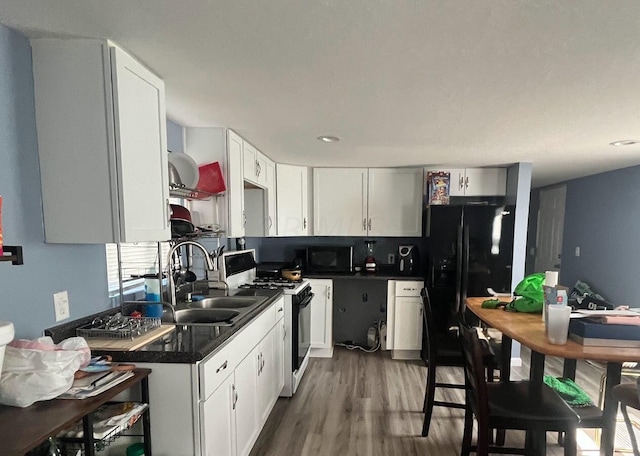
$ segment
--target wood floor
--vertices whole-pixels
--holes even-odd
[[[279,399],[252,451],[251,456],[278,456],[317,455],[356,456],[459,455],[463,428],[463,410],[435,407],[429,438],[420,437],[423,417],[422,410],[425,383],[426,369],[421,361],[396,361],[391,359],[389,352],[366,353],[359,350],[352,351],[336,346],[333,359],[311,359],[303,380],[295,396],[290,399]],[[577,382],[596,401],[598,396],[598,383],[601,371],[579,361]],[[597,447],[589,438],[594,439],[592,431],[579,437],[580,455],[598,455]],[[438,368],[438,381],[462,382],[462,370],[455,368]],[[526,378],[528,371],[528,354],[523,348],[523,367],[513,368],[512,379]],[[557,445],[555,435],[549,433],[547,455],[562,455],[562,447]],[[525,434],[510,430],[507,434],[507,445],[521,446]],[[559,359],[547,359],[547,372],[560,376],[561,366]],[[442,393],[437,390],[437,397],[463,401],[462,392]],[[624,433],[624,426],[619,423],[620,433]]]

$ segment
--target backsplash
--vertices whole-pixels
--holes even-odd
[[[292,261],[295,256],[295,249],[305,248],[307,246],[354,246],[354,266],[363,266],[366,253],[364,239],[376,240],[375,255],[379,264],[388,264],[388,254],[394,254],[397,262],[398,252],[398,246],[409,244],[417,245],[420,253],[420,259],[425,258],[427,244],[425,239],[421,238],[379,237],[284,237],[262,238],[246,238],[246,247],[256,249],[256,255],[259,262],[274,261]]]

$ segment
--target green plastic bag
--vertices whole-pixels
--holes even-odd
[[[506,306],[506,310],[510,311],[530,313],[542,312],[544,301],[544,292],[543,285],[545,277],[545,273],[535,273],[525,277],[516,287],[514,291],[515,298]]]

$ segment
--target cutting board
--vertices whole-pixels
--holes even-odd
[[[161,325],[161,326],[133,339],[121,339],[99,338],[86,338],[87,343],[91,349],[100,350],[131,351],[136,350],[148,344],[169,333],[175,329],[175,325]]]

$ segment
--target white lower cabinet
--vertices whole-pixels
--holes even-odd
[[[258,367],[259,369],[258,357],[259,347],[256,347],[235,369],[235,380],[234,384],[236,397],[235,402],[235,414],[237,455],[248,455],[260,429],[258,427],[258,404],[263,402],[263,398],[259,396],[257,387],[258,381]],[[223,409],[217,413],[226,413]]]
[[[420,292],[424,285],[422,281],[401,281],[390,280],[388,284],[388,311],[387,348],[392,350],[392,359],[419,359],[422,346],[423,326],[423,310]]]
[[[230,341],[215,353],[197,364],[139,363],[141,367],[152,368],[154,375],[149,378],[150,400],[155,404],[151,419],[153,423],[152,444],[155,456],[248,456],[284,385],[284,348],[283,333],[284,298],[280,298],[245,327]]]
[[[324,357],[331,358],[333,354],[333,333],[332,329],[333,305],[333,281],[329,279],[309,279],[310,283],[314,293],[314,297],[311,303],[311,310],[310,357]]]
[[[204,425],[202,431],[202,450],[204,456],[232,456],[236,454],[236,446],[235,435],[236,431],[235,410],[235,394],[234,375],[232,373],[207,400],[201,403],[200,410],[200,420]]]

